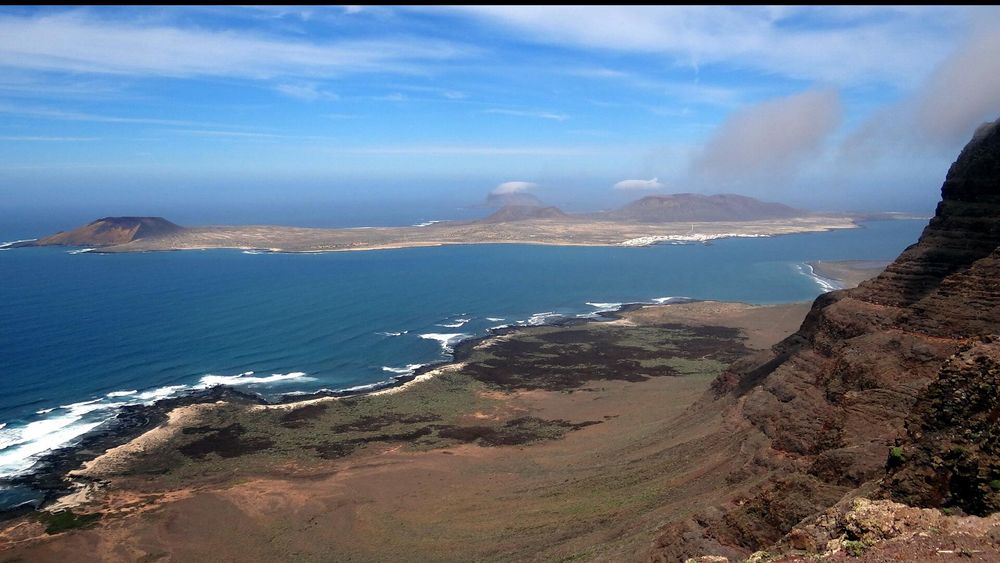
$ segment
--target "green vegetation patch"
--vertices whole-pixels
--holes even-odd
[[[85,528],[90,526],[97,522],[101,517],[100,513],[85,514],[77,515],[71,509],[52,513],[48,512],[38,512],[39,519],[47,526],[45,530],[47,534],[56,534],[75,529]]]

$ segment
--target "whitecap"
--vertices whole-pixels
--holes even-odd
[[[551,312],[534,313],[527,321],[519,321],[519,324],[526,324],[530,326],[538,326],[546,324],[551,319],[563,317],[559,313]]]
[[[814,267],[810,264],[799,264],[795,266],[799,272],[811,278],[819,287],[822,292],[825,293],[843,288],[843,286],[835,280],[824,277],[816,273]]]
[[[52,408],[41,409],[35,412],[35,414],[41,415],[50,413],[58,408],[59,407],[50,407]]]
[[[412,225],[415,227],[425,227],[433,225],[442,222],[442,220],[430,220],[432,221],[428,221]]]
[[[655,298],[651,300],[653,303],[660,304],[667,304],[672,303],[676,301],[686,301],[691,299],[686,297],[666,296],[668,297],[663,297]]]
[[[309,381],[315,378],[307,377],[304,372],[292,372],[284,374],[278,373],[267,376],[254,376],[252,372],[246,372],[241,374],[232,376],[216,375],[207,375],[202,377],[196,387],[202,389],[219,385],[225,385],[232,386],[258,384],[274,384],[287,382],[292,380]]]
[[[38,239],[21,239],[23,240],[18,240],[0,243],[0,249],[6,249],[16,244],[34,241]]]
[[[498,322],[506,320],[506,318],[492,317],[487,317],[485,318],[487,321],[494,322]]]
[[[116,404],[102,403],[103,398],[98,398],[96,399],[79,402],[66,405],[62,405],[58,408],[68,411],[72,415],[80,416],[95,411],[113,408]]]
[[[393,373],[399,375],[410,375],[414,373],[417,369],[421,368],[425,364],[408,364],[406,367],[402,368],[393,367],[389,366],[382,366],[382,370],[386,372]]]
[[[449,353],[453,351],[452,346],[462,340],[471,336],[471,335],[463,333],[427,333],[425,334],[419,334],[420,338],[434,340],[438,341],[444,351]]]
[[[392,332],[376,332],[376,335],[377,334],[389,337],[396,337],[408,333],[408,330],[402,330],[404,331]]]
[[[84,248],[82,249],[70,250],[66,252],[73,255],[87,253],[91,252],[96,249],[92,248]]]
[[[454,322],[445,324],[446,323],[440,323],[435,326],[440,326],[450,328],[458,328],[463,326],[472,319],[466,318],[455,318]]]
[[[136,390],[126,390],[124,391],[115,391],[107,393],[105,397],[111,398],[122,397],[134,395],[139,392]]]
[[[142,401],[154,402],[161,399],[167,398],[183,390],[187,389],[187,385],[169,385],[140,393],[135,397]]]
[[[34,422],[19,428],[3,429],[4,435],[0,437],[0,478],[19,474],[29,469],[37,459],[38,455],[65,445],[74,439],[99,426],[105,420],[82,421],[81,417],[71,413],[58,417],[53,417]]]
[[[389,381],[383,381],[370,384],[360,385],[352,387],[339,389],[335,392],[340,393],[350,393],[376,390],[391,384]]]
[[[619,310],[625,303],[612,303],[590,302],[585,303],[597,309],[596,313],[605,312],[610,312]]]

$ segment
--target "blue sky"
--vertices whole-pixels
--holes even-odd
[[[36,8],[0,7],[0,201],[0,219],[52,209],[99,213],[172,214],[210,222],[254,220],[293,222],[296,208],[305,222],[323,222],[306,210],[375,208],[389,203],[428,213],[474,204],[502,183],[516,181],[546,201],[574,210],[603,208],[654,192],[735,192],[820,209],[931,209],[948,165],[979,123],[1000,115],[1000,15],[994,8],[525,8],[235,8]]]

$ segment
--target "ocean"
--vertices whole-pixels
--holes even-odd
[[[142,403],[219,383],[272,397],[286,393],[363,388],[409,372],[419,365],[446,360],[453,345],[462,339],[486,334],[491,327],[542,323],[565,317],[589,316],[631,302],[664,302],[673,297],[771,303],[811,300],[831,287],[811,274],[806,261],[848,259],[891,260],[917,238],[926,221],[870,222],[858,229],[767,238],[714,240],[711,244],[665,245],[638,248],[477,245],[315,254],[256,254],[227,250],[124,254],[75,254],[64,248],[10,249],[0,251],[0,466],[0,478],[28,471],[37,455],[66,444],[113,416],[119,405]]]

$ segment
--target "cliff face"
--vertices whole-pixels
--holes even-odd
[[[1000,322],[1000,128],[997,121],[981,128],[948,172],[937,211],[917,243],[905,250],[883,274],[855,288],[818,297],[800,330],[763,357],[734,366],[714,383],[712,393],[697,408],[721,408],[732,432],[742,432],[749,438],[738,455],[732,502],[688,521],[665,526],[653,547],[650,558],[666,560],[701,554],[743,555],[775,542],[800,520],[827,508],[862,483],[885,476],[888,455],[904,435],[904,423],[920,398],[922,416],[933,417],[940,411],[940,395],[925,396],[930,384],[949,373],[940,368],[970,337],[996,332]],[[947,487],[925,487],[914,484],[931,474],[913,469],[914,475],[899,474],[899,481],[912,484],[886,493],[895,498],[925,499],[948,497]],[[974,409],[992,408],[996,417],[996,389]],[[911,441],[919,439],[921,421],[910,419]],[[995,469],[987,459],[974,471],[985,476]],[[977,488],[991,480],[977,477]],[[924,445],[926,452],[938,446]]]
[[[105,246],[121,244],[144,238],[153,238],[178,232],[184,228],[160,217],[105,217],[71,231],[63,232],[23,245],[26,246]]]

